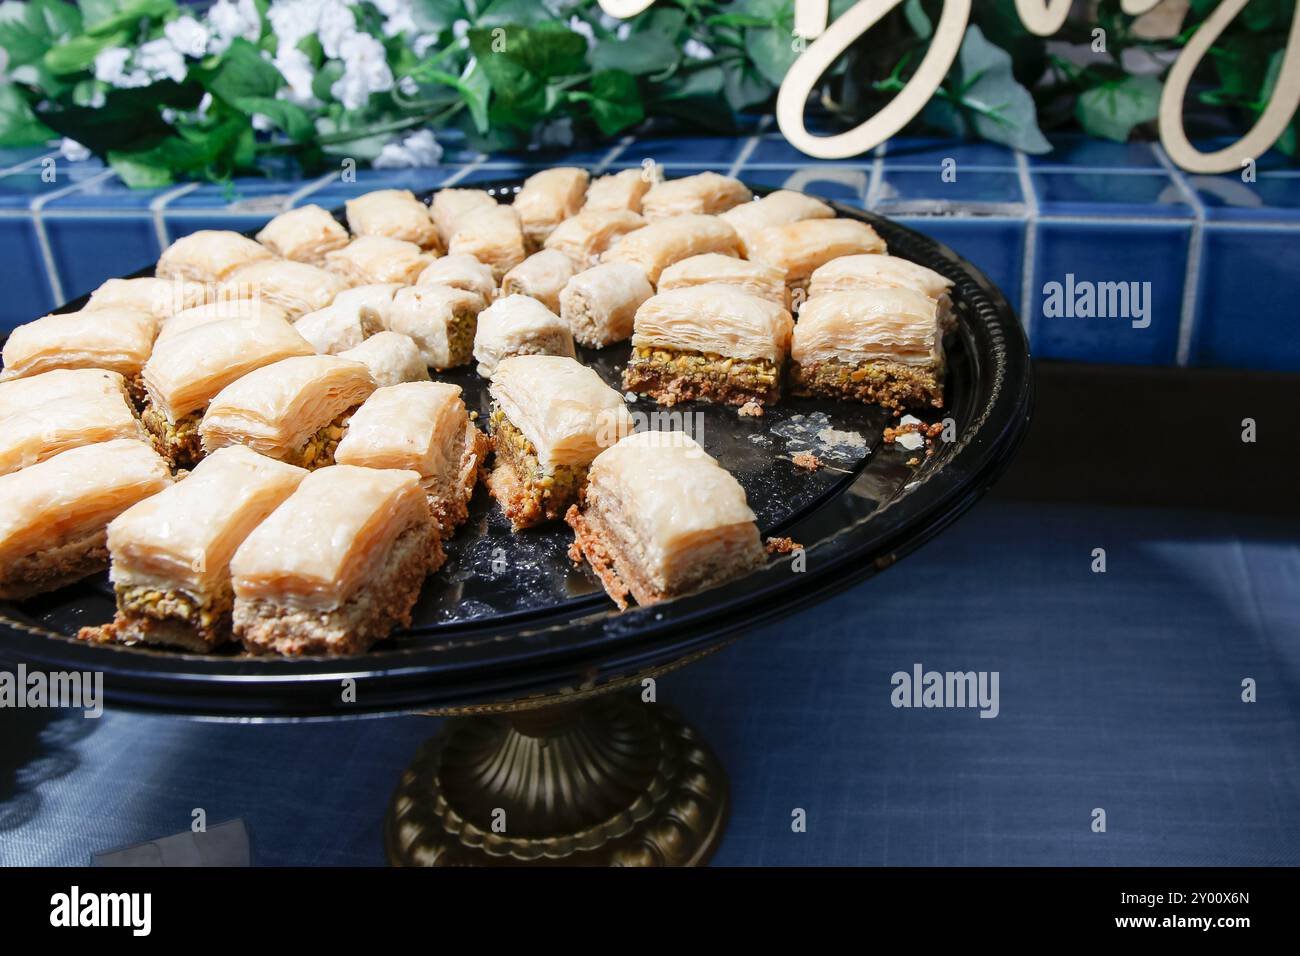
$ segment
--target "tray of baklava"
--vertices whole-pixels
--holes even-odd
[[[0,383],[0,622],[11,640],[41,635],[55,644],[121,652],[111,662],[163,657],[302,662],[427,651],[461,663],[528,653],[642,636],[678,616],[720,634],[769,606],[792,606],[879,563],[886,534],[923,537],[994,464],[1026,413],[1027,355],[1015,316],[985,278],[949,251],[892,222],[795,191],[757,189],[712,171],[673,179],[642,166],[595,176],[582,168],[552,167],[515,181],[414,193],[390,188],[363,193],[336,211],[308,204],[286,210],[253,234],[201,229],[175,239],[150,271],[106,282],[87,297],[15,329],[4,344]]]

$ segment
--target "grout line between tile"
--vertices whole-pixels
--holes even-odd
[[[298,201],[323,188],[337,179],[341,174],[336,171],[332,171],[301,187],[288,196],[284,206],[285,210],[293,208]]]
[[[464,178],[472,172],[482,167],[488,166],[481,157],[464,166],[445,180],[438,188],[440,189],[450,187],[464,180]]]
[[[1024,201],[1028,209],[1025,232],[1022,266],[1023,270],[1020,309],[1021,320],[1032,349],[1036,347],[1036,321],[1032,311],[1034,278],[1036,266],[1036,251],[1039,216],[1039,207],[1027,159],[1023,152],[1017,151],[1016,156],[1019,179]]]
[[[609,150],[606,154],[592,170],[593,175],[598,175],[603,173],[615,159],[625,151],[636,139],[632,136],[625,136],[613,147]]]
[[[1182,173],[1169,158],[1160,144],[1153,143],[1153,152],[1195,211],[1188,250],[1188,260],[1182,293],[1176,352],[1176,365],[1186,367],[1189,363],[1195,324],[1205,220],[1204,207]]]
[[[865,209],[875,211],[879,198],[879,192],[883,177],[884,161],[887,151],[888,139],[876,148],[872,162],[865,195],[863,199]]]
[[[33,199],[29,206],[30,215],[45,268],[48,282],[56,307],[63,304],[65,298],[61,280],[42,217],[42,211],[49,202],[88,186],[96,184],[116,175],[112,169],[106,169],[84,181],[70,184]]]
[[[22,171],[30,167],[52,158],[56,159],[62,154],[58,149],[50,152],[35,156],[0,171],[0,178]]]
[[[149,207],[153,220],[154,228],[160,250],[166,250],[171,243],[170,236],[165,223],[165,210],[168,203],[173,199],[189,193],[198,188],[199,182],[190,182],[182,185],[163,193],[151,200]]]
[[[733,177],[737,177],[749,158],[757,147],[760,141],[760,137],[756,135],[747,139],[734,160],[728,169],[727,175]]]

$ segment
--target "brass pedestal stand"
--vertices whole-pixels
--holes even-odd
[[[718,760],[672,710],[626,691],[497,715],[460,717],[449,720],[442,732],[424,744],[412,765],[406,770],[391,803],[384,828],[389,862],[402,866],[503,865],[564,865],[611,866],[702,865],[719,843],[728,806],[728,783]]]

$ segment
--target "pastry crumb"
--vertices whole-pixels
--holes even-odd
[[[920,459],[914,455],[913,457],[909,458],[906,464],[911,467],[917,467],[920,463]]]
[[[789,554],[796,550],[800,550],[804,547],[789,537],[768,537],[765,542],[765,549],[768,554]]]
[[[740,417],[760,417],[764,415],[764,410],[762,405],[754,401],[750,401],[745,403],[738,408],[737,413]]]
[[[944,426],[941,422],[928,425],[910,414],[902,417],[898,426],[884,428],[883,438],[886,444],[897,444],[910,451],[919,450],[923,445],[927,447],[927,454],[932,454],[933,439],[942,432]]]
[[[796,468],[812,472],[819,470],[823,466],[823,462],[814,454],[807,451],[796,453],[791,459]]]

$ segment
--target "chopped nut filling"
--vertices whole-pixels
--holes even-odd
[[[769,359],[741,359],[691,350],[679,350],[656,346],[636,347],[625,372],[624,388],[647,393],[661,403],[672,404],[681,400],[697,399],[742,405],[752,401],[760,403],[775,401],[780,393],[781,367]]]
[[[175,469],[192,469],[203,457],[199,428],[203,414],[201,410],[182,417],[174,423],[168,421],[166,415],[151,402],[147,401],[141,413],[141,421],[149,432],[156,450],[171,463]]]

